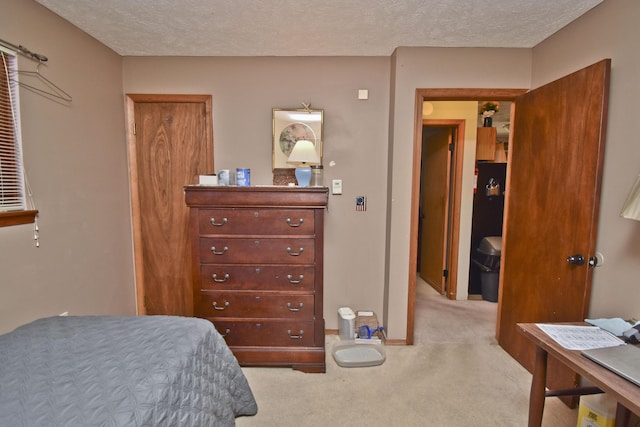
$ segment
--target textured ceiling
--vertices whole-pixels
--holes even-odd
[[[498,47],[531,48],[604,0],[263,0],[35,0],[119,53],[125,56],[389,56],[398,47]]]

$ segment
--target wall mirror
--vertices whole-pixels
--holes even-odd
[[[274,171],[281,169],[294,169],[295,165],[288,164],[287,161],[293,147],[298,140],[310,140],[314,145],[322,165],[323,110],[306,108],[300,109],[286,109],[274,108],[272,114],[273,131],[272,154],[272,167]]]

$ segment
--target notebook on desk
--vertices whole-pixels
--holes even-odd
[[[588,358],[606,368],[639,386],[640,386],[640,349],[633,345],[621,345],[619,346],[583,350],[581,353]]]

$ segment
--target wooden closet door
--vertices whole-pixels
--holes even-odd
[[[433,128],[430,135],[426,137],[423,144],[422,161],[421,191],[422,221],[420,240],[422,250],[420,256],[420,277],[441,294],[445,293],[447,261],[449,204],[451,153],[448,148],[452,142],[452,128],[440,128],[438,133]]]
[[[137,300],[139,314],[160,314],[189,316],[193,314],[190,247],[188,237],[188,209],[184,200],[184,185],[197,183],[199,174],[213,173],[213,148],[211,102],[211,96],[129,95],[129,115],[130,131],[129,146]]]

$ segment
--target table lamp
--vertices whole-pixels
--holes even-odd
[[[295,172],[296,179],[299,187],[305,187],[309,186],[312,172],[310,166],[320,164],[320,159],[312,142],[307,140],[298,140],[295,144],[293,149],[286,163],[297,165]]]
[[[627,219],[631,219],[635,220],[640,221],[640,174],[636,179],[632,188],[628,195],[621,212],[620,216]]]

